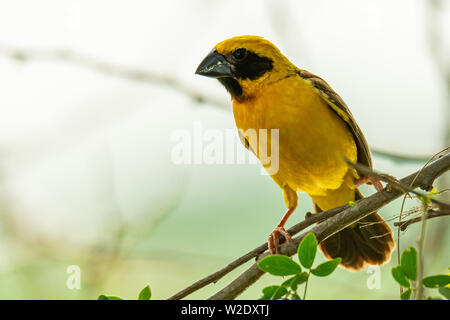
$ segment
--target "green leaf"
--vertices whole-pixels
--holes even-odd
[[[401,300],[410,300],[411,294],[412,294],[412,290],[411,289],[407,289],[407,290],[403,292],[400,296]]]
[[[282,283],[282,286],[290,288],[294,289],[292,290],[296,290],[295,281],[295,277],[297,277],[297,275],[294,276],[288,279]],[[294,288],[295,286],[295,289]]]
[[[401,258],[401,268],[406,277],[410,279],[411,280],[415,281],[417,277],[417,252],[415,248],[410,246],[403,251]]]
[[[140,292],[138,296],[138,300],[150,300],[151,296],[152,295],[151,290],[149,285],[145,286]]]
[[[122,298],[115,296],[110,296],[100,295],[98,298],[98,300],[123,300]]]
[[[285,287],[277,285],[274,285],[266,287],[262,290],[263,294],[263,298],[262,296],[261,300],[277,300],[281,298],[283,296],[287,294],[287,290]]]
[[[301,297],[295,292],[290,296],[292,297],[291,300],[301,300]]]
[[[308,278],[308,273],[304,272],[300,272],[302,273],[297,274],[289,279],[282,283],[282,285],[286,287],[290,287],[293,291],[296,291],[298,286],[299,285],[305,282]]]
[[[300,265],[288,257],[284,255],[271,255],[262,259],[258,262],[258,266],[261,270],[277,276],[286,276],[296,274],[302,272]]]
[[[309,276],[309,274],[305,272],[299,273],[301,274],[296,275],[291,285],[291,288],[295,291],[297,288],[297,286],[302,284],[306,282]],[[295,290],[294,288],[295,286]]]
[[[440,274],[442,275],[435,275],[424,278],[422,283],[423,283],[424,286],[428,288],[433,288],[444,287],[450,283],[450,275]]]
[[[311,268],[314,261],[316,255],[318,242],[314,234],[312,233],[308,233],[302,240],[298,248],[298,257],[301,264],[306,268]]]
[[[311,269],[311,273],[316,276],[323,277],[330,275],[337,267],[340,263],[342,259],[340,258],[335,258],[335,259],[328,261],[318,265],[315,269]]]
[[[395,267],[393,267],[391,271],[393,278],[402,286],[406,288],[408,288],[410,287],[410,283],[409,281],[403,272],[400,265]]]
[[[447,300],[450,300],[450,287],[442,287],[438,289],[439,293],[443,295]]]
[[[356,202],[352,201],[349,201],[348,204],[351,208],[352,207],[356,205]]]

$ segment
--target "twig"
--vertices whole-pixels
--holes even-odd
[[[422,163],[426,162],[429,157],[430,156],[422,155],[418,155],[414,156],[408,155],[404,155],[397,153],[389,151],[386,151],[374,148],[371,148],[371,151],[372,155],[377,157],[389,159],[392,162],[396,164],[418,163]]]
[[[267,242],[260,245],[237,259],[233,261],[223,268],[212,274],[198,281],[186,288],[168,298],[170,300],[176,300],[181,299],[194,292],[211,283],[215,283],[224,276],[238,267],[256,257],[263,252],[267,250]],[[287,230],[288,234],[294,235],[298,233],[302,230],[314,224],[325,220],[339,213],[348,208],[348,205],[338,207],[312,215],[307,215],[305,220],[295,225]],[[280,234],[280,243],[285,239]]]
[[[0,55],[5,55],[19,62],[36,61],[62,61],[86,68],[109,76],[114,76],[129,80],[153,84],[166,86],[175,90],[187,96],[198,103],[202,103],[225,109],[230,109],[230,106],[222,100],[215,99],[206,96],[192,88],[189,87],[177,80],[176,78],[158,74],[154,72],[146,71],[139,69],[121,66],[106,62],[101,59],[96,58],[69,50],[64,49],[46,50],[37,50],[16,48],[0,45]]]
[[[324,221],[309,231],[314,233],[319,242],[376,211],[400,196],[405,192],[395,189],[389,191],[385,190],[374,194],[366,198],[360,200],[353,206],[348,208]],[[256,264],[252,264],[246,271],[224,288],[208,299],[234,299],[260,278],[265,273],[260,270]],[[430,164],[419,173],[416,172],[404,178],[399,182],[403,185],[409,185],[415,179],[412,188],[416,188],[425,185],[434,180],[440,175],[450,169],[450,156],[448,153]],[[281,245],[280,249],[281,253],[291,256],[297,252],[297,248],[300,242],[307,233],[307,232],[293,239],[293,244],[289,243]],[[265,253],[257,257],[260,259],[269,254]]]
[[[371,176],[380,180],[388,183],[392,188],[396,189],[402,193],[412,193],[420,197],[420,198],[427,197],[427,194],[421,191],[417,191],[409,185],[414,184],[412,182],[408,185],[403,183],[401,183],[394,178],[386,174],[379,173],[374,171],[368,167],[362,164],[352,162],[346,159],[345,160],[347,163],[355,168],[359,173],[364,175]],[[450,209],[450,204],[444,202],[433,198],[428,199],[440,208],[443,209]],[[433,178],[432,180],[426,181],[420,185],[421,188],[427,191],[431,190],[434,180]],[[419,176],[422,169],[417,172],[416,176]]]
[[[417,240],[417,253],[418,257],[417,270],[417,275],[416,288],[414,296],[414,300],[422,300],[424,291],[424,288],[422,283],[423,279],[424,271],[424,250],[426,234],[426,225],[428,209],[428,203],[423,199],[423,212],[421,218],[421,226],[419,236]]]
[[[422,201],[427,198],[428,195],[422,192],[415,191],[412,187],[418,177],[424,168],[435,158],[446,154],[449,149],[449,146],[443,150],[437,153],[428,159],[424,166],[419,170],[414,178],[409,185],[405,185],[401,184],[394,178],[386,174],[378,173],[374,171],[370,168],[361,164],[349,162],[346,158],[345,160],[348,164],[352,166],[361,174],[371,176],[388,183],[388,186],[393,187],[400,191],[404,192],[405,194],[403,198],[399,218],[399,222],[401,222],[402,216],[403,211],[406,198],[406,194],[412,193],[417,195]],[[443,210],[450,210],[450,205],[448,204],[432,198],[428,198],[432,203],[436,204]],[[397,231],[397,258],[399,264],[400,262],[400,228]],[[434,179],[424,183],[421,187],[426,190],[431,190],[433,185]],[[403,291],[402,285],[400,286],[400,295]]]
[[[306,296],[308,285],[308,284],[310,277],[311,273],[311,269],[309,269],[307,278],[305,283],[303,297],[303,298],[301,299],[306,300]]]
[[[401,228],[398,228],[397,233],[397,263],[400,264],[401,262],[401,255],[400,236]],[[426,161],[424,165],[418,172],[418,174],[436,157],[443,154],[448,151],[448,147],[438,152],[432,156]],[[407,194],[406,193],[403,197],[399,215],[398,220],[400,224],[402,220],[402,216],[404,208],[406,202],[406,198]],[[409,186],[410,188],[417,178],[417,174],[416,176],[413,180]],[[399,285],[400,294],[404,293],[403,292],[403,287]]]
[[[395,221],[394,226],[399,227],[400,231],[405,231],[409,225],[422,221],[422,216],[418,216],[420,217],[417,217],[406,220],[400,222],[396,222]],[[450,216],[450,210],[441,210],[429,209],[427,214],[426,219],[428,219],[445,216]]]
[[[418,176],[425,167],[434,159],[447,153],[450,147],[448,147],[438,152],[429,158],[421,169],[420,169],[415,177],[408,186],[399,185],[397,181],[388,175],[375,173],[374,171],[367,167],[365,169],[363,166],[355,164],[354,166],[358,171],[358,166],[361,173],[365,174],[370,175],[375,177],[381,180],[388,182],[390,186],[393,186],[409,192],[415,193],[419,198],[423,199],[427,196],[422,193],[419,194],[411,188]],[[401,257],[400,238],[400,233],[401,229],[399,228],[397,231],[397,263],[400,264]],[[406,200],[406,196],[410,193],[406,193],[403,197],[399,217],[399,224],[402,220],[402,216]],[[424,186],[421,187],[429,191],[432,187],[434,180],[432,181],[426,182]],[[403,287],[399,285],[400,295],[403,291]],[[347,160],[346,160],[349,164],[354,165]],[[434,200],[435,204],[438,201]]]
[[[393,215],[395,216],[386,217],[385,216],[384,221],[364,222],[358,221],[358,224],[360,224],[360,228],[363,228],[378,224],[384,223],[385,222],[389,222],[391,221],[399,218],[399,215]],[[405,217],[409,216],[415,213],[421,212],[422,211],[422,207],[420,206],[415,206],[408,210],[404,212],[403,211],[404,217]],[[396,222],[393,224],[396,225],[400,223]],[[430,209],[432,208],[431,206]]]

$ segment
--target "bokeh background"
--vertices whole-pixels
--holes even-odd
[[[101,293],[135,300],[139,290],[149,283],[155,299],[164,299],[265,241],[285,210],[281,191],[255,164],[233,165],[212,164],[176,165],[171,159],[173,131],[182,129],[191,132],[196,121],[205,129],[234,129],[234,123],[228,95],[218,82],[193,75],[197,65],[216,43],[235,35],[253,34],[262,36],[274,42],[293,63],[325,78],[348,104],[373,149],[375,168],[402,177],[420,168],[429,156],[449,145],[450,31],[450,1],[409,0],[229,1],[196,0],[184,1],[132,1],[4,0],[0,5],[0,299],[94,299]],[[381,268],[380,289],[369,290],[366,283],[371,274],[365,271],[352,273],[339,268],[331,278],[311,280],[308,297],[318,299],[396,299],[399,291],[390,274],[390,267],[397,263],[395,255],[390,264]],[[431,219],[428,226],[426,273],[445,272],[450,264],[448,226],[446,219]],[[206,298],[244,270],[245,265],[218,282],[192,295],[196,299]],[[239,298],[257,299],[264,285],[277,283],[278,279],[266,275]],[[66,284],[70,264],[81,268],[81,289],[70,290]],[[299,208],[289,222],[289,226],[303,218],[306,211],[312,210],[309,196],[301,194]],[[401,233],[401,247],[415,243],[418,224]],[[385,218],[397,216],[401,203],[400,199],[380,211]],[[440,191],[450,186],[444,177],[438,184]],[[406,210],[418,205],[417,200],[406,200]],[[362,187],[365,194],[374,192],[370,187]]]

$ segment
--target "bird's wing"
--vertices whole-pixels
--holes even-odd
[[[345,121],[351,130],[356,142],[358,151],[358,162],[366,165],[372,168],[372,161],[369,146],[361,130],[355,120],[348,107],[340,96],[321,78],[305,70],[299,70],[298,73],[300,77],[309,82],[316,92],[320,95],[339,117]]]

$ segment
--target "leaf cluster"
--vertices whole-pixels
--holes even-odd
[[[150,300],[152,293],[149,284],[142,289],[138,295],[138,300]],[[100,295],[98,298],[98,300],[123,300],[125,299],[116,296],[112,296]]]
[[[261,270],[276,276],[291,276],[280,285],[273,285],[265,287],[262,291],[262,300],[300,300],[305,299],[306,295],[307,284],[311,274],[318,277],[324,277],[328,276],[334,271],[341,261],[341,258],[336,258],[320,264],[313,268],[313,264],[317,253],[318,241],[313,233],[308,233],[302,240],[297,251],[297,255],[299,263],[284,255],[271,255],[264,258],[259,261],[258,266]],[[303,298],[298,294],[299,285],[305,284]],[[307,270],[303,271],[302,267]]]
[[[437,288],[440,294],[447,299],[450,299],[450,274],[444,274],[432,275],[424,278],[421,283],[417,283],[417,272],[418,256],[417,251],[414,247],[410,246],[403,251],[401,258],[400,265],[393,267],[391,271],[393,277],[400,286],[405,289],[399,297],[403,300],[410,300],[419,285],[422,285],[427,288]],[[443,299],[439,296],[434,297],[430,297],[427,299]]]

